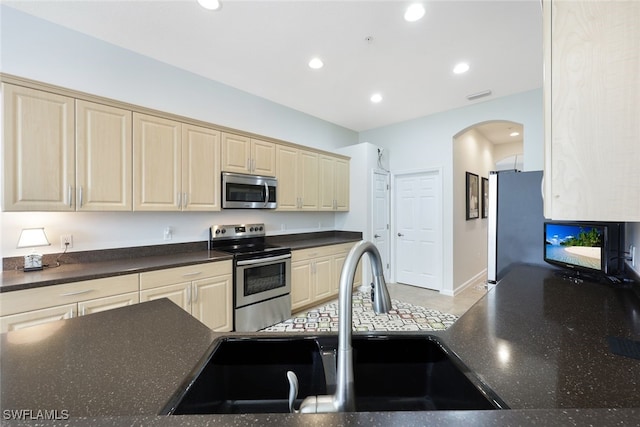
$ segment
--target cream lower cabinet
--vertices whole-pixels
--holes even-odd
[[[292,251],[292,288],[291,292],[292,308],[294,312],[320,303],[337,296],[341,270],[348,251],[354,244],[347,244],[335,245]],[[357,273],[354,287],[362,282],[357,278],[362,275]]]
[[[6,332],[24,328],[54,321],[121,307],[139,302],[138,283],[138,274],[126,275],[64,284],[4,293],[0,293],[0,332]]]
[[[222,332],[231,331],[233,327],[232,308],[232,264],[230,260],[154,271],[140,274],[140,302],[164,298],[168,298],[189,313],[213,330]]]

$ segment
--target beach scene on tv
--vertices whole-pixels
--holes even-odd
[[[597,270],[601,270],[601,260],[602,232],[599,228],[561,224],[547,224],[545,248],[546,252],[546,257],[551,260]]]

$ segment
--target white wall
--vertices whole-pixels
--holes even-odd
[[[443,248],[444,270],[443,292],[452,293],[454,289],[453,274],[453,228],[453,200],[465,189],[453,188],[453,138],[461,131],[479,123],[495,120],[504,120],[522,123],[524,127],[524,170],[543,170],[543,111],[542,88],[531,91],[474,104],[467,107],[452,110],[360,133],[360,141],[366,141],[386,149],[384,153],[389,153],[389,167],[393,173],[431,168],[443,168],[443,209],[444,243]]]
[[[453,287],[454,293],[461,289],[486,281],[487,261],[487,232],[488,220],[482,217],[481,211],[478,219],[466,220],[466,172],[474,173],[479,176],[478,195],[482,199],[482,178],[488,178],[488,172],[495,169],[494,145],[476,130],[472,128],[456,137],[453,142],[454,172],[454,185],[456,196],[453,201],[454,211],[453,226],[454,224]],[[482,202],[479,199],[479,207],[482,211]]]
[[[330,151],[358,143],[357,133],[347,129],[157,61],[4,6],[0,4],[0,68],[2,72],[188,117]],[[281,224],[286,224],[287,232],[334,228],[334,213],[281,213],[270,211],[227,211],[214,213],[1,213],[0,220],[2,242],[0,257],[23,255],[15,248],[21,227],[43,226],[53,244],[44,253],[59,252],[59,234],[74,234],[73,251],[167,243],[161,239],[164,226],[174,227],[174,242],[205,240],[208,225],[249,221],[265,222],[270,233],[281,233]]]

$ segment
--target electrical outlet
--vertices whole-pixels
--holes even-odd
[[[66,235],[61,235],[60,238],[60,243],[61,249],[68,249],[73,248],[73,236],[70,234]]]
[[[173,232],[172,227],[166,227],[164,230],[163,237],[164,235],[164,240],[172,240],[172,236]]]

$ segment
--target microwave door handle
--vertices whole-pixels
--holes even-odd
[[[265,188],[265,196],[264,207],[266,208],[267,205],[269,201],[269,187],[267,182],[265,180],[264,184]]]

